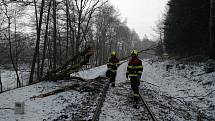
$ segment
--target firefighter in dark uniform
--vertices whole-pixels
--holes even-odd
[[[119,60],[116,56],[116,52],[114,50],[111,54],[111,58],[109,58],[107,65],[108,69],[106,75],[106,76],[110,78],[110,82],[112,83],[111,86],[114,87],[115,87],[115,81],[117,69],[119,65]]]
[[[127,67],[126,78],[128,78],[129,79],[131,84],[131,88],[133,92],[133,98],[135,102],[138,102],[139,98],[139,90],[140,80],[142,73],[143,69],[142,62],[139,58],[138,60],[138,52],[135,50],[134,49],[131,53],[132,58],[130,60]]]

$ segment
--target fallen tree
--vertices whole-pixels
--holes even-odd
[[[93,55],[94,51],[93,48],[89,47],[87,48],[83,51],[77,54],[73,57],[67,61],[61,66],[56,69],[57,70],[47,71],[47,72],[44,77],[42,77],[39,81],[51,80],[54,81],[64,79],[69,79],[74,77],[70,77],[70,74],[75,72],[79,69],[84,65],[85,65],[89,62],[89,58]],[[80,78],[78,78],[81,80],[84,80]],[[77,78],[76,76],[75,78]]]
[[[81,93],[82,92],[97,92],[97,93],[101,92],[102,86],[105,84],[104,81],[100,81],[107,78],[98,77],[98,78],[86,81],[78,81],[77,83],[69,85],[63,86],[60,85],[58,86],[59,88],[52,91],[37,95],[30,97],[30,99],[41,98],[47,97],[52,95],[56,95],[56,94],[71,90],[73,90],[77,91]]]

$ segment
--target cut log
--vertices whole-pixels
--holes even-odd
[[[56,95],[55,94],[63,92],[74,89],[79,86],[81,86],[79,84],[75,84],[71,86],[69,86],[63,87],[63,88],[52,91],[44,94],[39,94],[41,95],[31,97],[30,99],[41,98],[47,97],[52,95]]]

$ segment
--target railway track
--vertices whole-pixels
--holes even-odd
[[[109,102],[111,106],[113,104],[112,108],[118,107],[117,109],[123,110],[127,110],[122,112],[126,115],[128,114],[133,114],[128,112],[130,112],[138,110],[139,109],[132,109],[132,106],[129,107],[128,101],[126,101],[129,97],[127,96],[131,93],[129,92],[130,88],[130,84],[128,83],[122,84],[113,88],[109,88],[110,83],[108,82],[104,87],[101,95],[99,99],[97,104],[96,109],[93,116],[91,121],[99,121],[100,119],[101,112],[105,110],[105,109],[102,110],[104,103],[106,100],[109,101],[114,100],[113,102]],[[142,110],[136,111],[139,113],[137,114],[140,120],[153,121],[158,121],[153,113],[150,109],[149,105],[146,102],[141,94],[140,95],[140,102]],[[109,110],[109,108],[106,108],[106,110]],[[132,110],[132,111],[129,109],[130,107]],[[135,117],[134,116],[134,119],[137,120],[139,119],[135,119]],[[115,117],[113,116],[112,116],[110,117]],[[107,101],[106,103],[108,103]],[[133,115],[135,115],[134,113]],[[105,115],[105,112],[104,113]],[[126,117],[125,118],[126,120]]]
[[[103,105],[103,103],[105,100],[106,95],[110,84],[110,82],[107,82],[107,83],[103,89],[101,96],[98,101],[96,108],[96,110],[93,116],[92,121],[98,121],[100,115],[99,114],[101,113],[101,109]]]
[[[141,101],[144,105],[148,112],[151,117],[152,120],[154,121],[158,121],[155,116],[154,114],[150,109],[148,105],[141,94],[139,93]]]

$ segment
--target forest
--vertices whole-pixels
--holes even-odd
[[[25,64],[29,65],[30,71],[29,83],[33,83],[35,80],[39,80],[49,71],[53,71],[62,66],[69,60],[79,54],[87,48],[90,47],[96,52],[89,60],[93,66],[97,66],[106,63],[111,51],[116,49],[119,57],[123,57],[130,53],[130,51],[135,45],[139,45],[141,42],[138,34],[127,26],[126,19],[122,20],[118,11],[108,1],[102,0],[43,0],[39,1],[35,0],[31,1],[25,0],[1,0],[0,7],[0,24],[1,22],[0,29],[0,50],[1,48],[0,61],[1,65],[12,65],[12,68],[16,71],[17,81],[17,86],[21,86],[18,71],[21,65]],[[74,65],[81,60],[80,58],[71,63]],[[141,48],[140,46],[136,48]]]
[[[215,121],[215,25],[215,0],[209,0],[92,0],[0,0],[0,121],[144,121]],[[131,13],[133,18],[123,15],[123,9],[119,9],[117,5],[126,8],[126,13]],[[161,12],[156,18],[152,19],[155,14]],[[134,24],[138,25],[138,27],[131,26]],[[137,23],[131,23],[132,19]]]
[[[215,53],[214,30],[214,11],[214,4],[213,0],[188,0],[190,1],[184,0],[179,0],[181,1],[174,0],[170,0],[168,3],[168,9],[164,16],[165,16],[161,23],[161,30],[163,27],[163,35],[164,33],[163,43],[168,54],[172,55],[173,56],[183,56],[181,57],[195,56],[200,55],[204,57],[215,58]]]
[[[214,59],[215,55],[214,28],[214,2],[201,0],[183,0],[179,1],[175,0],[170,0],[166,6],[166,10],[154,29],[156,39],[152,41],[148,39],[146,34],[144,38],[140,38],[136,31],[128,27],[127,23],[127,19],[122,19],[119,11],[107,0],[25,0],[1,0],[0,5],[0,60],[1,68],[8,68],[14,70],[16,73],[17,87],[23,86],[21,81],[19,71],[23,69],[23,65],[25,65],[29,74],[28,84],[50,79],[54,80],[66,77],[71,73],[78,70],[84,65],[90,65],[93,67],[99,66],[107,63],[108,58],[113,50],[117,51],[120,59],[124,59],[129,56],[132,49],[136,49],[140,51],[152,47],[153,49],[139,56],[146,58],[157,56],[163,57],[165,55],[174,58],[179,58],[200,57],[197,61],[210,59]]]

